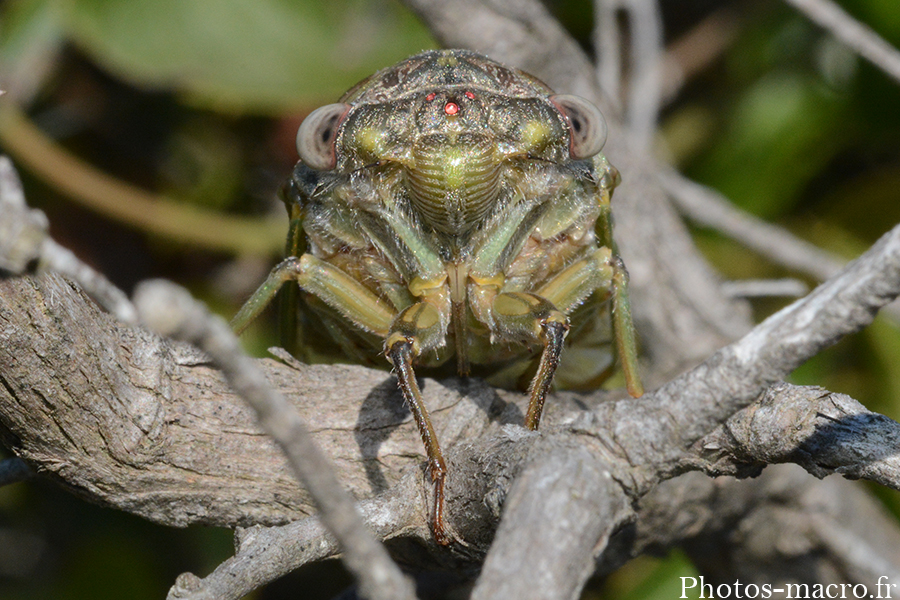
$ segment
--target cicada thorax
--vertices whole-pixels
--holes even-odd
[[[412,149],[412,164],[405,169],[411,204],[423,222],[439,233],[455,238],[465,237],[484,220],[496,203],[500,190],[501,163],[497,158],[496,144],[490,137],[478,134],[463,133],[451,135],[437,134],[421,137]]]

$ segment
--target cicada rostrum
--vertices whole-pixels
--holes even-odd
[[[586,99],[554,92],[534,77],[464,49],[422,52],[357,84],[337,103],[318,108],[303,121],[296,136],[300,159],[284,194],[294,224],[289,239],[289,257],[278,265],[233,320],[236,330],[244,329],[286,282],[297,282],[305,303],[331,331],[337,343],[350,354],[384,354],[394,368],[400,388],[422,435],[434,488],[433,530],[438,543],[449,543],[443,522],[443,493],[447,469],[415,376],[414,366],[437,367],[455,357],[456,372],[468,376],[471,365],[502,365],[508,375],[510,361],[534,351],[531,372],[523,367],[518,374],[532,375],[525,426],[536,430],[567,337],[594,340],[606,321],[605,344],[613,338],[630,394],[641,395],[625,270],[611,237],[610,197],[619,175],[600,152],[606,139],[606,124],[599,110]],[[607,366],[583,361],[583,380],[599,378]]]

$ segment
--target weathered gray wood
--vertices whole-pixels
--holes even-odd
[[[34,278],[0,279],[0,422],[5,443],[42,472],[79,494],[162,523],[181,526],[193,523],[224,525],[280,524],[312,514],[308,497],[289,472],[279,451],[254,423],[253,413],[226,385],[224,379],[188,346],[168,343],[138,328],[122,327],[59,276],[45,275]],[[406,468],[420,466],[421,442],[389,373],[350,366],[290,367],[272,360],[263,360],[270,381],[288,397],[312,428],[324,450],[338,463],[340,480],[359,497],[390,489]],[[422,392],[439,419],[439,433],[446,444],[477,437],[488,421],[486,409],[499,400],[480,383],[462,406],[458,390],[429,381]]]

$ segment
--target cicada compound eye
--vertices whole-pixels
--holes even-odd
[[[337,103],[320,107],[308,115],[301,124],[298,130],[296,141],[298,153],[304,164],[315,170],[330,170],[336,167],[337,160],[335,145],[337,131],[350,109],[350,105],[343,103]]]
[[[550,96],[550,100],[565,117],[568,124],[570,135],[570,156],[574,159],[579,160],[589,158],[599,153],[602,149],[607,139],[608,129],[605,119],[599,109],[586,99],[577,96],[564,94]]]

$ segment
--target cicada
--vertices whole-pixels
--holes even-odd
[[[390,362],[424,442],[434,493],[432,526],[436,542],[450,543],[443,521],[444,488],[448,470],[415,377],[415,367],[438,367],[454,358],[457,374],[467,376],[471,365],[498,365],[505,370],[514,358],[534,355],[525,426],[536,430],[568,333],[586,338],[603,329],[594,323],[603,316],[622,366],[628,391],[635,397],[643,393],[636,368],[635,340],[627,292],[627,273],[613,243],[609,198],[620,176],[601,153],[608,132],[601,111],[582,97],[555,93],[537,78],[467,50],[427,51],[377,73],[353,87],[337,103],[318,108],[303,121],[296,135],[300,161],[285,189],[292,222],[287,259],[278,264],[232,322],[239,331],[252,321],[286,282],[297,282],[307,308],[311,308],[345,351],[352,355],[383,355]]]

